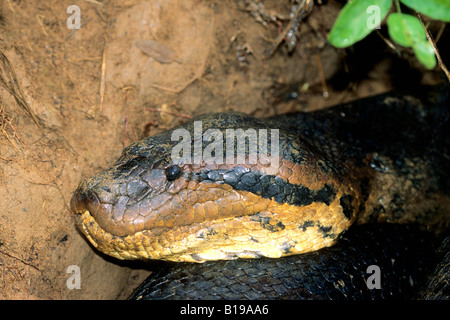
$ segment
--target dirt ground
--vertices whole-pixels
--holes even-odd
[[[149,274],[144,265],[115,261],[96,252],[76,229],[70,216],[69,205],[71,194],[82,179],[106,168],[119,157],[123,148],[132,142],[176,125],[191,117],[207,112],[238,110],[258,116],[266,116],[291,111],[311,111],[366,96],[423,83],[432,84],[442,80],[441,70],[425,71],[407,50],[394,51],[375,33],[352,49],[338,50],[326,43],[327,35],[344,1],[315,1],[313,12],[300,24],[296,49],[290,53],[282,43],[270,57],[267,53],[274,47],[274,41],[289,23],[291,1],[211,0],[112,1],[105,0],[35,1],[5,0],[0,3],[0,49],[3,54],[0,71],[3,80],[0,87],[0,299],[123,299]],[[72,13],[66,10],[72,4],[80,7],[81,29],[69,29],[67,23]],[[70,289],[66,282],[72,274],[68,268],[74,265],[80,268],[81,289]],[[448,43],[448,28],[435,21],[429,27],[435,34],[441,32],[439,44]],[[24,109],[25,104],[40,120],[39,127]],[[449,48],[440,48],[443,57],[450,57]]]

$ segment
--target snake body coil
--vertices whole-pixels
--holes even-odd
[[[365,300],[418,298],[417,291],[422,292],[423,298],[441,299],[450,298],[448,275],[442,273],[436,277],[437,283],[427,287],[425,283],[433,265],[438,261],[433,252],[435,248],[431,234],[421,232],[412,226],[395,224],[364,224],[352,227],[341,238],[336,245],[312,252],[275,259],[245,259],[207,262],[203,264],[183,263],[168,263],[152,266],[153,273],[134,291],[130,298],[134,300],[216,299],[251,300],[265,300],[269,299],[298,300],[322,299],[329,300]],[[374,280],[374,266],[379,272],[379,278]],[[450,265],[447,260],[447,272]]]

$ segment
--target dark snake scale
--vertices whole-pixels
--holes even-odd
[[[210,262],[201,265],[189,263],[183,263],[160,265],[148,279],[136,289],[130,298],[139,300],[168,299],[231,299],[235,300],[246,299],[252,300],[283,299],[330,299],[334,300],[365,299],[398,299],[415,296],[417,288],[424,285],[427,275],[432,271],[431,266],[436,263],[437,256],[429,253],[436,249],[430,234],[420,232],[416,229],[409,226],[395,225],[366,224],[354,227],[334,246],[308,253],[276,259],[240,260],[233,260]],[[376,265],[381,269],[380,289],[370,288],[372,272],[367,267]]]
[[[394,298],[449,299],[449,251],[448,242],[450,219],[450,138],[448,88],[424,87],[412,94],[390,93],[359,100],[316,112],[287,114],[261,119],[240,113],[222,113],[202,115],[180,126],[130,145],[109,169],[81,182],[71,200],[72,211],[78,228],[98,250],[120,259],[150,260],[148,266],[155,272],[132,294],[131,299],[385,299]],[[237,142],[249,140],[249,132],[258,132],[261,138],[267,131],[267,155],[273,156],[270,164],[260,159],[252,163],[255,142],[225,144],[231,128]],[[172,150],[180,147],[179,132],[189,132],[189,149],[183,149],[181,160],[173,160]],[[221,150],[235,162],[207,162],[203,155],[218,156]],[[197,125],[202,125],[200,139],[209,143],[198,144]],[[238,162],[239,151],[244,153],[244,162]]]

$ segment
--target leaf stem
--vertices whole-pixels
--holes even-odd
[[[395,4],[395,5],[397,12],[401,14],[402,13],[401,10],[399,0],[394,0]]]
[[[442,70],[450,81],[450,73],[449,71],[442,60],[435,42],[428,28],[426,27],[421,14],[417,11],[416,14],[423,26],[426,32],[426,36],[429,42],[432,46],[436,56],[438,63]]]

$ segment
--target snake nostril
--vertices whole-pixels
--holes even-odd
[[[76,214],[80,214],[82,210],[80,200],[79,202],[79,198],[80,188],[77,188],[72,195],[70,203],[71,211],[72,213]]]
[[[71,211],[75,214],[81,214],[85,211],[87,210],[91,211],[90,209],[94,206],[98,204],[99,201],[96,195],[92,190],[83,188],[80,185],[80,187],[76,189],[72,196],[71,201]]]

